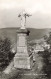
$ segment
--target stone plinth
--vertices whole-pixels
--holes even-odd
[[[14,67],[17,68],[30,69],[32,68],[33,63],[33,59],[32,52],[28,52],[27,37],[28,34],[29,36],[29,31],[28,31],[24,29],[22,30],[21,28],[18,32],[17,30],[17,53],[15,54],[14,61]]]

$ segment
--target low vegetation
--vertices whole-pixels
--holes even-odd
[[[11,41],[7,38],[3,39],[5,40],[1,39],[0,40],[0,69],[2,69],[6,67],[9,63],[13,57],[13,53],[11,51]]]

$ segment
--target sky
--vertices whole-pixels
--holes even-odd
[[[30,18],[27,17],[26,27],[29,28],[27,27],[32,28],[51,28],[51,0],[0,0],[0,28],[4,28],[13,27],[20,27],[21,26],[20,23],[20,18],[18,18],[18,14],[23,10],[24,10],[28,13],[32,15],[33,16],[28,17]]]

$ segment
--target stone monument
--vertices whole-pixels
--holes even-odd
[[[15,54],[14,61],[14,67],[17,68],[30,69],[32,68],[33,63],[33,59],[32,52],[28,51],[27,37],[29,36],[30,31],[26,29],[25,25],[26,27],[26,17],[29,16],[27,17],[31,16],[25,12],[21,12],[23,13],[19,14],[18,18],[19,16],[21,19],[21,26],[19,30],[17,32],[17,53]]]

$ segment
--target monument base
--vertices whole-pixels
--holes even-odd
[[[33,60],[33,56],[31,55],[32,56],[27,57],[29,56],[22,56],[24,57],[20,56],[15,56],[14,59],[14,67],[17,68],[30,69],[31,69],[33,65],[33,61],[31,60]]]
[[[32,68],[33,63],[33,59],[32,52],[29,51],[28,44],[28,37],[26,36],[29,36],[29,31],[26,29],[19,29],[17,32],[17,53],[15,54],[14,61],[14,67],[17,68],[30,69]]]

